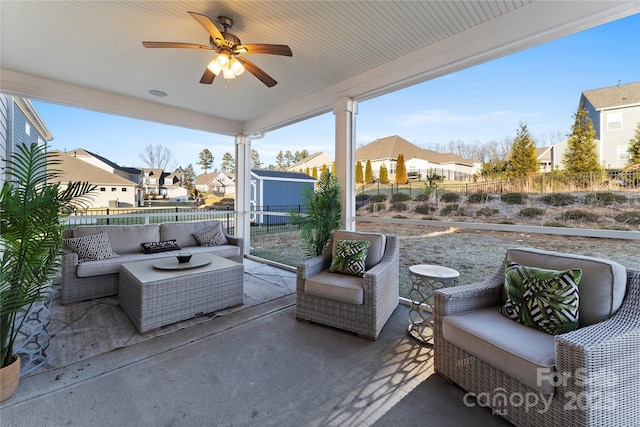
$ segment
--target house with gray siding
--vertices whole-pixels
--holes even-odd
[[[53,139],[53,137],[46,125],[29,99],[2,94],[0,94],[0,158],[5,159],[11,156],[16,146],[20,144],[26,144],[37,143],[42,146]],[[8,178],[3,174],[1,178],[0,185]],[[5,166],[4,161],[1,166],[5,170]]]

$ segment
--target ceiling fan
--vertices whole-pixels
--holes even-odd
[[[143,41],[143,46],[147,48],[182,48],[211,50],[219,54],[208,65],[200,81],[203,84],[211,84],[220,72],[224,78],[228,80],[240,75],[245,69],[255,76],[267,86],[272,87],[278,84],[275,80],[253,63],[243,58],[239,54],[266,54],[288,56],[292,57],[292,50],[286,45],[262,44],[242,44],[239,38],[227,31],[233,26],[233,20],[225,16],[219,16],[218,21],[223,30],[221,33],[206,15],[194,12],[188,12],[210,35],[208,46],[190,43]]]

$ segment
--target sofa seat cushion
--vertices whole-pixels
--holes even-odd
[[[555,353],[554,336],[511,320],[500,314],[500,306],[496,306],[443,317],[443,336],[445,340],[484,361],[494,367],[517,379],[521,382],[544,394],[553,394],[554,388],[550,376],[555,370]]]
[[[216,247],[199,247],[184,248],[181,250],[145,254],[141,252],[133,254],[126,254],[122,255],[117,258],[95,261],[89,261],[77,264],[76,275],[79,277],[90,277],[107,274],[112,274],[119,273],[119,268],[121,264],[152,259],[158,259],[176,256],[181,252],[188,252],[193,254],[200,253],[211,253],[218,256],[226,258],[237,256],[240,254],[240,248],[232,245],[225,245]]]
[[[332,273],[328,269],[319,274],[305,279],[304,287],[306,293],[320,297],[356,304],[364,304],[363,278],[361,277],[346,275],[338,273]]]
[[[627,275],[626,268],[622,265],[612,261],[590,257],[528,248],[512,248],[507,250],[507,260],[523,265],[547,269],[560,270],[582,269],[582,276],[578,287],[580,296],[579,315],[579,326],[582,327],[594,324],[608,319],[615,314],[621,305],[626,291]],[[503,299],[506,300],[506,291]]]
[[[106,231],[113,251],[121,255],[129,253],[143,253],[140,244],[144,242],[155,242],[160,241],[159,225],[155,224],[150,225],[116,225],[94,226],[80,226],[74,229],[74,237],[80,237],[101,232]]]

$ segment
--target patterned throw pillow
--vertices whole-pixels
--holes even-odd
[[[106,231],[99,232],[100,233],[73,238],[64,239],[64,244],[78,254],[79,262],[95,260],[100,260],[118,257],[120,256],[113,251]]]
[[[336,242],[334,254],[330,268],[330,271],[339,273],[348,274],[356,276],[363,276],[365,271],[365,262],[371,242],[364,240],[339,240]]]
[[[145,254],[149,254],[167,251],[179,250],[181,249],[177,244],[175,239],[171,240],[155,242],[149,242],[141,243],[142,249]]]
[[[578,284],[582,275],[582,269],[576,269],[561,271],[524,266],[507,260],[505,272],[508,298],[501,310],[502,314],[513,320],[553,335],[561,334],[577,329],[579,315],[578,311],[579,299]]]
[[[225,235],[222,229],[222,225],[219,223],[211,227],[196,233],[192,233],[193,236],[201,246],[218,246],[223,245],[228,243]]]

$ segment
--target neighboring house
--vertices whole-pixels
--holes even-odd
[[[159,168],[141,168],[144,192],[146,197],[154,197],[159,196],[174,202],[186,202],[188,199],[188,193],[187,189],[181,186],[181,174],[177,172],[168,173]]]
[[[5,166],[3,159],[10,158],[16,146],[20,144],[26,144],[37,143],[42,146],[53,139],[53,137],[42,119],[29,99],[2,94],[0,93],[0,160],[3,171]],[[0,186],[7,179],[3,173],[0,179]]]
[[[72,153],[53,150],[60,154],[61,164],[55,167],[63,172],[57,180],[63,188],[66,183],[72,181],[88,182],[97,186],[96,190],[90,194],[90,199],[87,203],[88,207],[93,208],[102,208],[133,207],[141,205],[139,188],[137,184],[129,180],[122,177],[106,171],[99,167],[74,157]]]
[[[286,214],[290,208],[297,209],[303,205],[304,201],[300,193],[304,187],[309,187],[313,188],[317,180],[305,173],[284,171],[256,169],[251,169],[251,188],[250,203],[253,208],[269,211],[270,207],[284,209],[282,212]],[[285,223],[291,219],[286,215],[281,216],[267,215],[253,215],[251,219],[254,223],[263,225],[264,224]]]
[[[103,170],[128,180],[136,184],[137,186],[136,193],[137,207],[144,205],[144,197],[142,183],[142,173],[140,169],[120,166],[108,159],[96,154],[81,148],[78,148],[65,153],[78,159],[86,162]]]
[[[553,171],[553,153],[554,155],[553,147],[536,147],[536,156],[538,160],[539,164],[539,171],[543,173]]]
[[[139,185],[142,185],[142,173],[139,168],[125,167],[120,166],[106,158],[81,148],[78,148],[67,152],[69,154],[77,158],[123,178],[127,179]]]
[[[235,177],[233,173],[214,172],[198,175],[196,178],[196,182],[195,186],[198,191],[217,196],[226,196],[235,194]]]
[[[380,168],[383,164],[387,169],[390,181],[394,179],[397,165],[397,159],[400,154],[404,156],[405,166],[408,174],[413,176],[420,175],[424,178],[427,174],[431,173],[443,176],[448,180],[470,180],[473,174],[480,170],[481,165],[479,161],[470,159],[465,159],[458,155],[451,153],[440,153],[430,150],[423,149],[398,136],[398,135],[378,139],[356,150],[356,161],[360,161],[364,169],[367,160],[371,161],[374,178],[378,178]]]
[[[297,172],[302,172],[306,173],[308,168],[310,175],[315,167],[318,171],[318,177],[322,169],[323,165],[330,170],[333,164],[333,159],[328,156],[323,152],[318,152],[307,157],[298,162],[287,169],[288,171]]]
[[[582,92],[579,103],[586,111],[593,124],[594,129],[596,133],[595,137],[599,153],[600,163],[607,169],[623,169],[627,167],[629,142],[634,136],[636,128],[640,122],[640,82],[625,84],[620,84],[616,86],[586,91]],[[562,159],[568,145],[567,139],[554,146],[553,169],[564,169]]]

